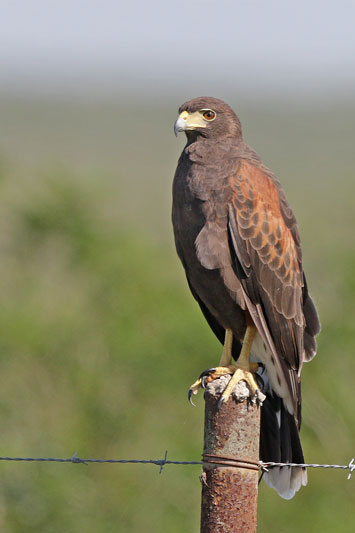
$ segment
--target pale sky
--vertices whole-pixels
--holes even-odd
[[[148,2],[133,0],[123,2],[119,0],[1,0],[0,7],[0,89],[15,89],[45,88],[59,91],[68,86],[79,91],[87,86],[105,90],[116,87],[138,91],[155,91],[163,95],[165,91],[187,89],[204,93],[223,85],[258,91],[280,90],[324,92],[339,88],[348,91],[355,89],[355,1],[303,0],[184,0],[176,1],[152,0]]]

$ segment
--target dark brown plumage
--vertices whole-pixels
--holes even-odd
[[[312,359],[316,352],[315,336],[319,333],[320,325],[316,310],[308,291],[302,265],[301,244],[296,220],[279,183],[274,176],[262,163],[259,157],[243,140],[240,121],[231,108],[221,100],[208,97],[200,97],[185,103],[179,109],[180,116],[175,125],[176,131],[186,131],[187,143],[179,160],[173,184],[173,206],[172,217],[177,251],[184,267],[190,288],[211,328],[223,344],[226,328],[233,331],[233,358],[238,359],[241,343],[246,330],[246,322],[250,316],[258,331],[251,352],[254,361],[260,361],[265,367],[262,377],[267,398],[262,408],[261,459],[265,461],[304,462],[298,434],[301,420],[300,374],[303,362]],[[306,473],[300,469],[284,469],[271,470],[266,481],[284,497],[289,499],[306,481]]]

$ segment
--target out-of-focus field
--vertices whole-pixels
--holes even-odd
[[[0,101],[0,403],[1,428],[0,456],[70,457],[76,450],[81,457],[159,459],[167,448],[171,460],[199,460],[202,446],[203,402],[201,394],[194,410],[185,399],[188,387],[200,371],[216,363],[221,351],[188,290],[174,250],[170,220],[171,182],[183,139],[174,139],[172,127],[180,101],[168,103],[126,101],[123,97],[114,102],[31,101],[4,97]],[[304,412],[302,438],[307,461],[346,464],[355,453],[354,379],[355,373],[355,103],[293,105],[259,102],[256,106],[230,101],[240,113],[247,141],[256,149],[281,180],[297,216],[303,240],[304,262],[311,290],[319,309],[323,330],[319,340],[319,355],[303,372]],[[0,466],[0,532],[147,532],[191,533],[199,531],[200,482],[198,466],[166,466],[161,476],[153,465],[82,465],[2,462]],[[353,532],[355,528],[355,479],[347,481],[345,471],[309,470],[309,485],[287,503],[261,483],[259,497],[259,532]]]

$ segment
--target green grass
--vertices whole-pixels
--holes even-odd
[[[16,121],[20,123],[26,108],[35,131],[28,141],[34,150],[32,157],[24,142],[26,129],[22,124],[7,143],[2,142],[3,162],[0,177],[0,394],[1,436],[0,455],[70,457],[76,450],[81,457],[122,458],[161,458],[167,448],[171,459],[199,460],[202,446],[203,401],[200,395],[197,410],[190,407],[185,397],[189,384],[202,369],[214,364],[221,350],[188,291],[181,268],[173,248],[170,224],[170,186],[178,147],[164,134],[158,144],[156,129],[149,138],[148,126],[157,112],[127,111],[120,119],[137,124],[141,118],[147,145],[139,147],[139,157],[134,159],[134,128],[125,128],[124,143],[114,157],[116,147],[112,145],[107,165],[102,154],[109,154],[105,136],[93,142],[93,132],[89,132],[88,160],[96,161],[93,150],[96,145],[97,166],[74,165],[76,138],[72,130],[72,154],[66,158],[44,134],[51,128],[42,115],[37,128],[35,119],[42,108],[22,107]],[[319,341],[319,356],[303,369],[304,415],[302,435],[307,461],[347,463],[354,453],[354,346],[355,252],[353,244],[354,212],[353,207],[354,181],[342,154],[341,172],[334,181],[331,172],[316,174],[312,182],[304,170],[297,181],[290,179],[284,183],[301,225],[309,283],[318,304],[323,328]],[[199,529],[200,486],[198,466],[167,466],[160,476],[158,467],[146,465],[88,465],[21,463],[1,463],[0,468],[0,530],[6,532],[154,532],[191,533]],[[259,531],[263,533],[284,532],[353,532],[354,526],[353,510],[355,503],[354,478],[347,482],[345,471],[310,470],[309,483],[292,501],[286,502],[261,483],[259,502]],[[53,134],[67,143],[64,118]],[[78,161],[85,151],[85,131],[80,129]],[[293,146],[286,154],[293,176],[298,174],[292,163]],[[158,118],[159,129],[170,123],[169,115]],[[269,164],[275,137],[268,137]],[[287,167],[287,159],[277,159],[275,167]]]

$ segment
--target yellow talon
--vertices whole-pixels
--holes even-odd
[[[251,392],[251,396],[255,396],[259,390],[259,388],[254,378],[253,374],[249,371],[244,370],[240,368],[237,368],[222,395],[220,399],[220,404],[221,404],[227,401],[231,395],[235,387],[240,381],[244,380],[247,384]]]
[[[228,400],[238,382],[244,380],[249,387],[252,395],[258,395],[259,388],[252,373],[258,369],[258,363],[249,363],[249,358],[251,347],[257,331],[254,325],[247,327],[243,342],[241,352],[237,364],[231,364],[232,360],[232,350],[233,334],[231,330],[226,329],[225,341],[220,362],[220,366],[212,369],[205,374],[203,373],[191,386],[189,390],[189,400],[194,405],[191,399],[192,395],[196,395],[200,387],[224,375],[232,374],[232,377],[222,395],[219,402],[220,405]]]

